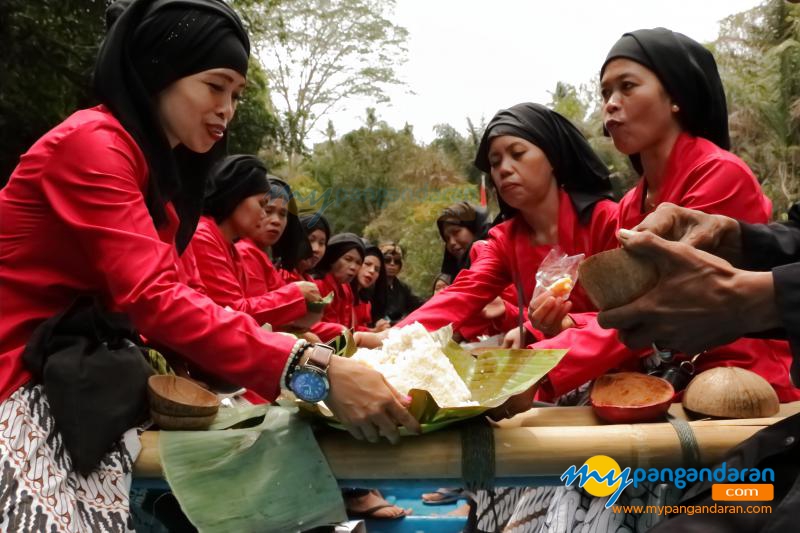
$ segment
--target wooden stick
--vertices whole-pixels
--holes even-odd
[[[590,408],[548,408],[532,410],[494,430],[496,457],[496,477],[560,476],[572,463],[579,467],[591,456],[601,454],[611,456],[623,467],[663,468],[681,466],[682,454],[677,434],[671,424],[661,423],[626,425],[548,425],[558,419],[564,424],[593,418]],[[457,429],[447,429],[427,435],[403,438],[398,446],[386,443],[372,444],[356,441],[344,432],[331,430],[318,433],[318,440],[336,479],[408,479],[461,478],[460,436]],[[719,461],[727,451],[761,429],[782,419],[783,412],[773,418],[738,420],[705,420],[690,422],[700,447],[702,463],[709,465]],[[139,477],[162,477],[157,432],[145,432],[142,437],[143,450],[135,465],[135,475]],[[531,423],[536,420],[543,423],[536,427],[523,426],[522,422]],[[800,401],[784,413],[789,414],[800,407]]]

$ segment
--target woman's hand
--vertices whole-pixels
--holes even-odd
[[[421,429],[417,420],[408,412],[407,407],[411,401],[410,397],[399,394],[385,379],[383,375],[363,364],[338,356],[332,356],[328,371],[330,383],[330,393],[325,403],[356,439],[377,442],[383,437],[396,444],[399,438],[398,426],[402,426],[412,433],[420,433]]]
[[[388,330],[384,330],[378,333],[370,332],[355,332],[353,336],[356,344],[358,347],[373,348],[379,348],[382,344],[384,339],[388,338]]]
[[[482,316],[486,319],[493,320],[502,317],[505,313],[505,303],[502,298],[498,296],[498,297],[484,307],[482,311]]]
[[[375,324],[375,325],[372,331],[376,333],[379,333],[391,327],[391,323],[388,320],[384,319],[379,319]]]
[[[293,283],[298,286],[306,302],[318,302],[323,299],[320,294],[319,290],[316,284],[312,282],[304,281],[298,281]]]
[[[530,410],[539,384],[535,384],[527,390],[521,393],[511,397],[499,406],[488,411],[487,416],[496,421],[512,417],[517,414]]]
[[[565,329],[575,327],[575,322],[568,315],[573,303],[560,297],[554,297],[549,291],[545,291],[531,300],[528,310],[528,317],[533,327],[540,331],[547,337],[552,337],[557,335]]]
[[[517,327],[510,330],[505,334],[501,347],[504,349],[519,349],[530,344],[533,340],[529,332],[524,328],[522,328],[523,338],[520,337],[520,328]]]
[[[297,333],[298,336],[303,339],[312,344],[322,343],[321,339],[317,335],[310,331],[306,331],[301,333]]]

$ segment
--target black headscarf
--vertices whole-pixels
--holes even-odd
[[[657,76],[674,103],[680,107],[677,116],[682,127],[690,134],[707,139],[725,150],[730,149],[727,109],[724,88],[712,53],[696,41],[682,34],[663,28],[639,30],[624,34],[612,47],[600,71],[601,78],[608,63],[613,59],[624,58],[637,62],[650,70]],[[629,157],[641,175],[642,169],[638,153]]]
[[[589,223],[594,205],[600,200],[612,198],[612,191],[608,169],[595,153],[585,138],[571,122],[560,114],[541,105],[532,103],[523,103],[497,112],[484,131],[475,159],[475,166],[485,173],[490,174],[488,154],[491,142],[496,137],[507,135],[519,137],[531,142],[543,151],[553,169],[556,181],[569,195],[582,224]],[[503,201],[498,193],[501,214],[496,222],[511,218],[517,211]]]
[[[341,233],[331,237],[327,244],[326,251],[319,263],[317,268],[321,273],[325,274],[329,272],[336,261],[349,251],[354,249],[358,251],[363,260],[365,255],[365,251],[362,239],[358,236],[352,233]]]
[[[294,270],[297,266],[298,262],[311,256],[312,252],[305,229],[298,216],[297,204],[290,187],[284,180],[272,175],[268,175],[270,186],[268,194],[271,199],[283,198],[287,203],[287,224],[280,238],[271,248],[274,261],[278,267],[289,271]]]
[[[486,209],[480,206],[475,206],[465,201],[451,205],[442,211],[436,222],[441,238],[446,242],[444,231],[446,225],[457,225],[468,229],[474,234],[474,241],[483,239],[487,236],[490,225]],[[448,251],[446,245],[444,251],[441,272],[450,275],[452,279],[463,269],[469,268],[470,264],[469,255],[471,244],[459,259]]]
[[[267,194],[270,190],[270,183],[267,177],[267,169],[263,162],[255,156],[247,155],[233,155],[225,158],[219,162],[211,169],[206,191],[203,213],[207,215],[213,217],[217,224],[221,223],[231,215],[239,204],[248,197],[258,194]]]
[[[175,240],[178,250],[182,252],[192,237],[202,209],[206,175],[212,164],[224,154],[226,142],[219,142],[206,154],[197,154],[180,145],[172,150],[155,111],[157,93],[180,78],[213,68],[230,68],[246,76],[250,46],[248,37],[240,19],[230,7],[218,0],[135,0],[126,8],[121,4],[111,4],[106,20],[110,28],[98,56],[94,74],[94,90],[99,101],[105,104],[135,140],[144,154],[148,164],[150,176],[145,201],[157,228],[166,221],[165,203],[172,201],[181,220]]]
[[[364,260],[371,255],[379,259],[379,274],[377,279],[371,288],[364,288],[360,287],[357,276],[352,282],[353,291],[358,300],[365,302],[371,302],[376,294],[385,293],[386,283],[386,273],[383,255],[379,247],[370,243],[366,238],[360,238],[364,247]]]
[[[314,231],[319,229],[325,233],[326,243],[330,238],[331,231],[329,223],[325,217],[320,213],[316,212],[306,213],[300,215],[299,219],[305,230],[307,235],[309,235]]]

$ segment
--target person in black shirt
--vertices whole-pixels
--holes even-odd
[[[380,244],[380,249],[383,254],[386,273],[386,291],[376,292],[373,302],[372,313],[373,322],[382,319],[389,320],[392,325],[399,321],[422,304],[422,300],[414,294],[410,287],[397,277],[402,269],[404,253],[400,246],[392,242]]]

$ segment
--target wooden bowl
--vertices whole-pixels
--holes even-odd
[[[623,372],[603,375],[595,381],[590,396],[594,411],[602,419],[608,422],[619,424],[645,422],[662,419],[669,408],[675,394],[672,385],[664,379],[634,372]]]
[[[644,294],[654,287],[658,281],[659,275],[655,266],[650,260],[631,254],[622,248],[618,248],[593,255],[583,261],[579,268],[579,276],[580,282],[591,300],[601,311],[621,306],[631,302]]]
[[[773,387],[762,376],[738,367],[717,367],[702,372],[693,378],[687,387],[683,399],[683,407],[692,412],[706,416],[726,418],[754,418],[769,417],[777,413],[780,408],[778,397]]]
[[[216,413],[210,415],[200,416],[174,416],[163,414],[155,410],[151,410],[151,416],[154,422],[163,430],[205,430],[212,424],[216,416]]]
[[[190,380],[181,377],[170,375],[153,375],[148,380],[148,393],[151,410],[167,416],[178,417],[200,417],[215,416],[220,405],[218,397],[213,393],[201,387]]]

